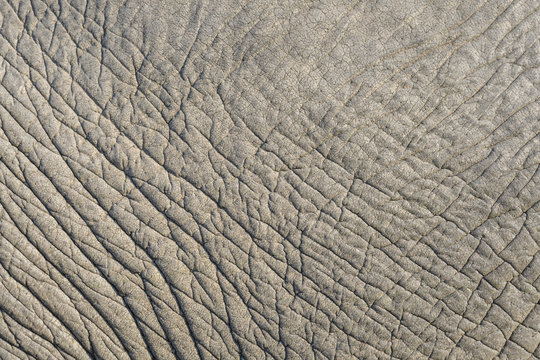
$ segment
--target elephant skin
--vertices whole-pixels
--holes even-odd
[[[540,0],[439,1],[435,0],[292,1],[0,0],[0,359],[540,359]]]

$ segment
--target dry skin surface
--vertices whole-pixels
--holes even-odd
[[[540,0],[436,1],[290,1],[0,0],[0,359],[540,359]]]

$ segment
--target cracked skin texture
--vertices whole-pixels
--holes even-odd
[[[168,1],[0,0],[0,359],[540,359],[540,102],[540,4],[539,0],[435,1]]]

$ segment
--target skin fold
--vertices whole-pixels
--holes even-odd
[[[0,359],[540,359],[540,4],[539,0],[435,1],[294,1],[0,0]]]

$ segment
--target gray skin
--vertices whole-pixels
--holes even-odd
[[[0,0],[0,359],[540,359],[540,0],[437,1],[168,1]]]

